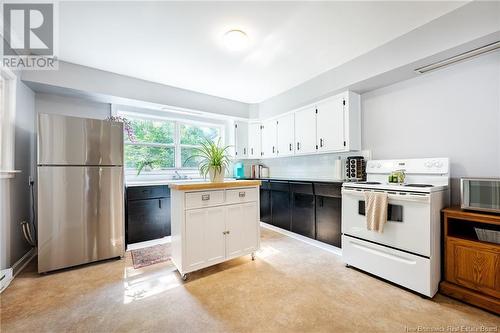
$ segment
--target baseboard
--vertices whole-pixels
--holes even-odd
[[[13,279],[12,268],[8,268],[0,271],[0,293],[2,293],[8,286],[12,280]]]
[[[0,293],[4,291],[8,287],[11,282],[27,265],[32,259],[36,256],[37,250],[36,248],[31,248],[28,252],[12,265],[12,267],[1,271],[0,274]]]
[[[37,253],[37,248],[31,248],[27,253],[12,265],[13,273],[13,278],[15,278],[27,265],[36,255]]]
[[[316,240],[294,233],[266,223],[260,222],[261,226],[287,236],[306,243],[329,252],[337,255],[342,257],[342,249],[336,247]]]

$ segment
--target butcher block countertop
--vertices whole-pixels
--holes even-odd
[[[172,183],[168,184],[169,188],[176,190],[184,191],[191,190],[205,190],[210,189],[233,188],[251,186],[261,186],[261,180],[230,180],[232,181],[227,181],[216,183],[203,181],[197,182],[190,181],[184,182],[180,182]]]

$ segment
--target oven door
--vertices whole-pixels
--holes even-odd
[[[383,233],[367,230],[365,212],[365,199],[363,190],[356,190],[343,188],[342,193],[342,233],[354,237],[370,241],[428,257],[430,257],[431,247],[430,243],[431,233],[431,215],[430,194],[426,194],[403,192],[390,192],[388,195],[388,220],[384,226]]]

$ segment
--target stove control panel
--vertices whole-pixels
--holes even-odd
[[[393,160],[372,160],[367,162],[367,173],[379,173],[381,174],[390,173],[397,170],[404,170],[408,174],[449,174],[449,158],[427,158],[425,159],[415,159]]]

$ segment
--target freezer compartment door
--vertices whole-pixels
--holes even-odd
[[[48,114],[39,114],[38,123],[38,165],[123,165],[123,124],[119,122],[115,122],[93,119],[89,119]]]
[[[123,169],[119,167],[38,167],[38,272],[44,272],[100,260],[124,255],[124,210]]]

